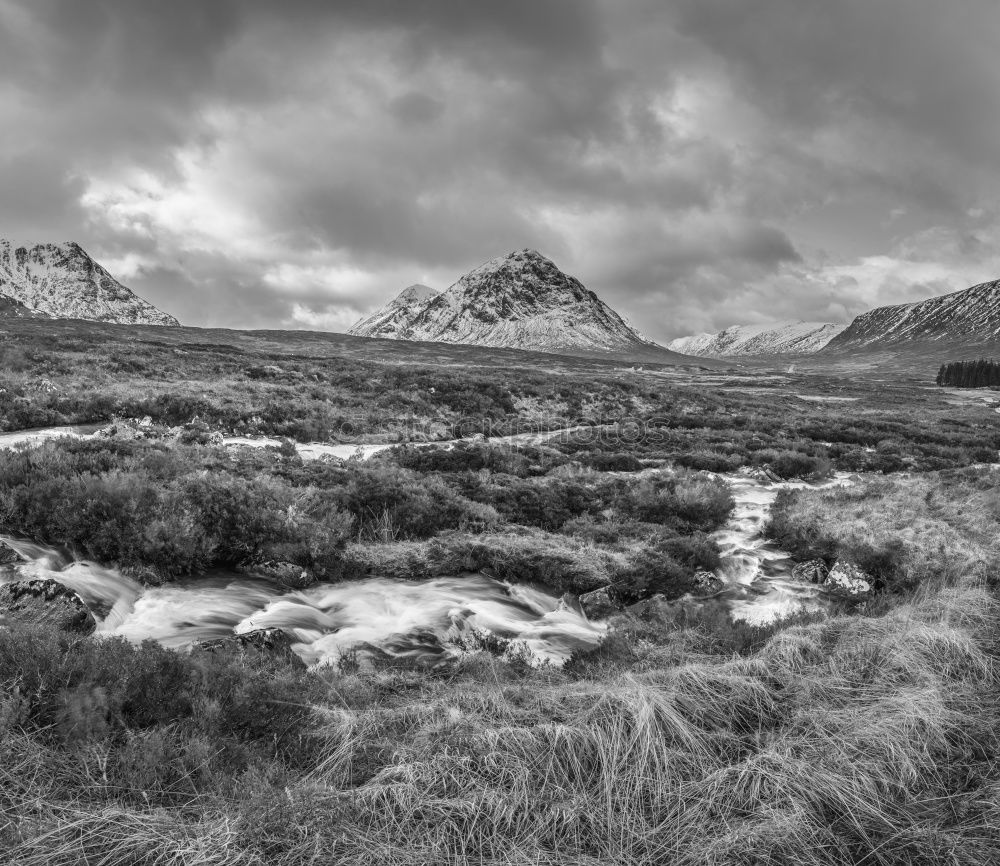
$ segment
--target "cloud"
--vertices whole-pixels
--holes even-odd
[[[72,238],[117,267],[130,286],[187,323],[225,326],[343,328],[415,280],[444,288],[467,269],[510,249],[537,247],[659,339],[766,317],[827,318],[850,316],[863,305],[961,287],[962,281],[995,267],[995,146],[1000,130],[1000,77],[991,55],[1000,14],[987,0],[963,2],[961,15],[934,0],[769,0],[741,5],[722,0],[554,0],[475,4],[462,0],[286,0],[181,0],[168,4],[144,0],[0,0],[0,107],[8,133],[0,142],[0,214],[6,234],[41,240]]]

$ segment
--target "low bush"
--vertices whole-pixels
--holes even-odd
[[[352,530],[352,516],[340,508],[336,500],[317,488],[295,488],[277,478],[243,478],[225,456],[179,448],[171,450],[141,442],[51,442],[30,451],[0,453],[0,512],[5,528],[51,543],[68,545],[101,562],[133,567],[151,566],[169,574],[183,574],[260,559],[285,559],[312,570],[319,576],[336,576],[341,551]]]
[[[728,473],[737,471],[746,462],[740,454],[732,454],[703,450],[698,450],[677,455],[674,461],[677,465],[700,471],[706,471],[716,473]]]
[[[455,533],[440,535],[430,542],[427,555],[434,571],[440,574],[454,574],[466,571],[486,571],[503,580],[541,584],[556,592],[583,593],[609,584],[622,562],[611,553],[581,546],[564,537],[537,531],[521,531],[517,534],[486,534],[473,536]]]
[[[784,450],[783,451],[766,453],[766,465],[779,477],[785,479],[801,478],[810,480],[825,477],[832,471],[833,465],[829,458],[824,455],[816,456],[798,451]],[[762,455],[757,455],[754,462],[759,463],[765,462],[759,459]]]
[[[682,472],[644,477],[636,483],[621,487],[613,502],[615,509],[624,516],[644,522],[662,524],[679,532],[710,531],[719,527],[731,513],[734,503],[728,486],[720,479],[702,474]]]
[[[675,599],[697,589],[694,578],[697,571],[713,571],[720,566],[720,552],[716,542],[700,532],[689,536],[663,536],[658,540],[642,547],[630,557],[629,565],[615,578],[614,588],[620,599],[626,602],[633,602],[658,593],[669,599]]]

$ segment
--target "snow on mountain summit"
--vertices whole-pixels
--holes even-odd
[[[792,321],[752,325],[738,325],[727,328],[717,334],[700,334],[676,339],[667,345],[671,350],[695,356],[722,357],[786,354],[807,354],[817,352],[847,326],[841,324]]]
[[[9,240],[0,240],[0,294],[10,297],[32,311],[56,318],[70,318],[129,324],[178,325],[177,320],[148,303],[116,280],[75,242],[14,247]]]
[[[409,340],[432,341],[548,351],[622,351],[654,345],[642,337],[594,293],[561,271],[552,261],[534,250],[525,249],[492,259],[464,275],[445,292],[426,296],[422,300],[411,295],[400,305],[401,296],[349,330],[354,335]]]

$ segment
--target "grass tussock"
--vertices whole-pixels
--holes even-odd
[[[767,533],[800,560],[819,557],[831,564],[838,559],[850,560],[874,577],[878,588],[892,592],[932,592],[935,588],[970,581],[994,580],[1000,568],[1000,475],[990,467],[968,468],[959,471],[861,480],[852,486],[816,491],[782,491],[773,509]]]
[[[177,656],[177,668],[151,661],[144,650],[115,649],[117,677],[100,679],[102,650],[89,640],[63,650],[35,642],[36,680],[6,668],[0,839],[12,864],[142,863],[336,863],[645,864],[664,863],[991,863],[1000,855],[997,700],[1000,690],[994,659],[1000,608],[986,589],[951,588],[876,617],[842,617],[779,629],[758,651],[731,659],[689,652],[686,661],[672,666],[637,664],[606,656],[561,671],[512,667],[479,652],[441,676],[400,666],[295,674],[271,662]],[[189,703],[143,714],[132,691],[141,687],[130,666],[180,678]],[[68,729],[58,706],[76,700],[55,684],[105,689],[103,725]],[[202,683],[214,679],[211,695],[232,695],[206,714]],[[295,675],[301,700],[289,700],[286,682]]]

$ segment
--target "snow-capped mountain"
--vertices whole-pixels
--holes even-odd
[[[116,280],[75,242],[15,247],[8,240],[0,240],[0,294],[9,296],[29,309],[57,318],[71,318],[128,324],[178,325],[177,320],[148,303]]]
[[[384,307],[354,325],[348,333],[358,336],[373,336],[390,337],[400,330],[405,329],[420,310],[431,300],[441,293],[437,290],[421,284],[415,284],[408,287]]]
[[[396,339],[470,344],[561,353],[598,352],[627,353],[636,349],[650,349],[668,356],[667,350],[643,338],[612,309],[578,281],[562,272],[553,262],[536,251],[526,249],[492,259],[463,276],[445,292],[396,300],[350,329],[351,334]]]
[[[840,324],[797,321],[772,323],[757,325],[738,325],[729,327],[716,334],[700,334],[676,339],[667,345],[673,351],[696,356],[723,357],[787,354],[809,354],[819,351],[847,326]]]
[[[1000,341],[1000,279],[916,303],[881,307],[859,315],[847,328],[828,344],[828,350],[865,347],[898,346],[902,344],[934,342],[971,344]]]

